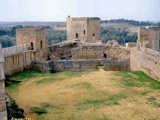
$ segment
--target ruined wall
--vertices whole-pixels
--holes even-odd
[[[74,41],[73,42],[69,41],[68,42],[66,41],[64,42],[63,42],[55,44],[49,46],[49,50],[50,58],[51,60],[55,60],[64,59],[66,57],[67,59],[67,56],[71,56],[71,49],[77,47],[78,45],[78,43]]]
[[[117,61],[110,58],[106,59],[92,60],[64,60],[48,61],[44,62],[36,61],[32,63],[34,69],[37,70],[45,72],[50,72],[57,71],[55,72],[62,71],[81,71],[86,70],[84,71],[89,70],[96,70],[98,69],[98,65],[104,65],[104,69],[107,70],[130,70],[130,60],[128,59],[121,61]]]
[[[94,17],[68,17],[67,20],[67,40],[78,39],[83,42],[91,42],[93,43],[99,41],[100,25],[100,18]]]
[[[25,29],[20,29],[16,30],[16,37],[17,45],[20,45],[27,44],[29,50],[33,50],[37,51],[35,52],[36,60],[40,60],[44,61],[48,59],[48,46],[46,36],[46,32],[44,28],[39,29],[27,28],[29,29],[23,28]]]
[[[105,45],[85,45],[75,48],[74,47],[71,51],[72,55],[72,59],[103,59],[104,57]]]
[[[140,70],[144,72],[150,76],[155,78],[159,80],[160,82],[160,52],[157,52],[151,49],[148,49],[146,48],[142,51],[135,50],[131,51],[131,59],[130,57],[131,61],[130,62],[131,70]]]
[[[139,38],[137,44],[138,49],[140,49],[141,46],[145,46],[147,48],[154,49],[152,50],[160,51],[160,27],[140,27],[139,32]]]
[[[108,58],[112,58],[116,60],[122,60],[130,58],[130,50],[125,47],[119,46],[110,48],[107,50],[105,52]]]

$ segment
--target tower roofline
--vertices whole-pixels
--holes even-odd
[[[67,17],[73,20],[100,20],[100,18],[98,17]]]

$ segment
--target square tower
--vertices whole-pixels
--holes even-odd
[[[32,50],[35,51],[36,55],[35,53],[36,60],[45,61],[48,59],[48,45],[46,37],[46,32],[45,28],[38,29],[30,28],[23,28],[21,29],[17,29],[16,32],[16,39],[17,45],[27,44],[28,48],[28,50]]]
[[[67,19],[67,40],[70,40],[77,39],[83,42],[89,42],[94,43],[99,41],[100,31],[100,18],[96,17],[72,17],[68,16]]]
[[[139,32],[138,47],[145,46],[147,48],[154,49],[152,50],[160,51],[160,27],[140,27]]]

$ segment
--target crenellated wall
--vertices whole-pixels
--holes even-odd
[[[29,49],[28,48],[26,44],[22,45],[19,45],[11,47],[3,48],[2,51],[4,57],[7,56],[8,56],[21,53],[25,52]]]

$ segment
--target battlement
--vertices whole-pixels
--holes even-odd
[[[79,20],[77,21],[82,20],[100,20],[100,18],[98,17],[68,17],[68,19],[75,20]]]
[[[45,30],[45,27],[41,27],[43,28],[24,28],[18,29],[15,31],[36,31]]]
[[[24,45],[12,46],[14,47],[3,48],[2,51],[4,57],[7,56],[17,54],[22,53],[28,50],[28,48],[26,44],[22,44]]]

